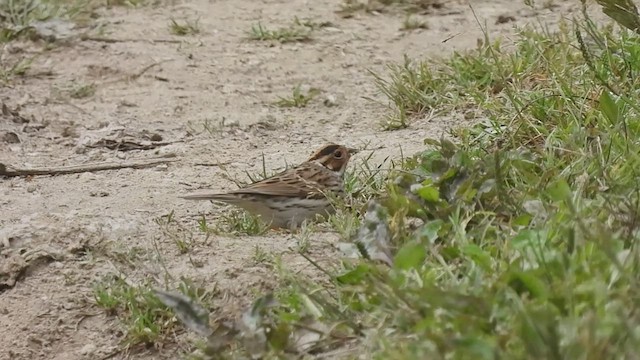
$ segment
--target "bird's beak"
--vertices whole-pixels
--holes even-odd
[[[353,148],[352,148],[347,148],[347,149],[349,153],[350,154],[352,155],[357,153],[361,150]]]

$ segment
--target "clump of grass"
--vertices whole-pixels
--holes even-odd
[[[132,8],[143,6],[149,2],[146,0],[106,0],[106,6],[109,7],[121,6],[134,7]]]
[[[255,264],[263,264],[271,262],[273,258],[273,255],[261,247],[255,244],[254,249],[252,256],[252,259]]]
[[[177,221],[174,218],[175,213],[173,210],[166,215],[161,216],[155,219],[155,223],[160,226],[162,233],[174,243],[180,254],[188,254],[196,245],[195,235],[188,229],[183,226]],[[210,234],[205,231],[203,231],[207,236],[203,242],[207,241]],[[204,225],[199,225],[206,227],[206,220],[200,220],[205,221]]]
[[[32,61],[33,63],[33,58],[12,59],[8,60],[5,53],[4,54],[4,50],[0,50],[0,82],[5,84],[15,77],[24,76],[31,67]]]
[[[301,85],[297,85],[292,89],[292,93],[290,97],[279,97],[279,100],[275,102],[275,105],[279,107],[295,107],[299,108],[306,107],[309,102],[318,95],[321,91],[316,88],[310,88],[306,93],[302,91]]]
[[[213,230],[218,233],[230,235],[249,235],[256,236],[265,234],[269,229],[269,224],[265,223],[261,218],[241,209],[232,209],[231,211],[221,214],[217,221]]]
[[[118,317],[125,330],[124,345],[130,347],[140,344],[160,346],[164,342],[169,340],[169,336],[174,336],[180,325],[171,311],[155,296],[152,284],[148,282],[140,285],[132,285],[119,276],[109,276],[93,285],[93,294],[96,305],[104,309],[108,315]],[[217,293],[215,289],[208,290],[198,286],[188,279],[182,278],[178,284],[178,290],[183,294],[210,308],[213,298]]]
[[[72,82],[63,86],[56,87],[52,89],[52,94],[56,97],[65,98],[79,99],[88,98],[94,96],[96,92],[97,88],[96,84],[90,83],[89,84],[76,82]]]
[[[275,30],[271,30],[259,23],[252,26],[248,36],[251,40],[262,41],[276,41],[281,43],[302,42],[311,41],[311,32],[313,30],[309,27],[296,24],[286,27],[282,27]]]
[[[95,7],[91,3],[80,0],[64,1],[66,0],[12,0],[0,2],[0,42],[8,42],[20,37],[26,36],[33,38],[40,38],[40,36],[33,36],[35,33],[34,25],[37,23],[56,19],[61,21],[74,22],[88,22]]]
[[[194,35],[200,33],[199,18],[194,21],[186,20],[182,23],[180,23],[174,19],[172,19],[169,25],[169,29],[172,34],[180,36]]]
[[[401,66],[390,69],[394,81],[387,94],[396,106],[418,113],[435,105],[454,108],[461,105],[484,108],[488,120],[456,133],[457,143],[447,140],[428,140],[426,150],[403,162],[403,171],[395,174],[381,203],[387,212],[388,244],[394,255],[390,268],[368,260],[343,264],[331,274],[332,288],[329,295],[311,300],[323,316],[340,305],[341,320],[357,321],[361,329],[371,331],[366,341],[373,353],[383,358],[449,357],[502,358],[572,358],[585,357],[622,358],[634,355],[640,339],[629,327],[638,322],[637,268],[640,264],[636,243],[640,238],[640,195],[636,171],[640,158],[640,101],[636,95],[640,90],[640,41],[628,32],[615,33],[586,21],[572,32],[565,26],[557,33],[526,29],[519,32],[514,51],[508,51],[497,43],[488,43],[479,49],[436,62],[422,62],[413,67]],[[436,86],[418,80],[435,78]]]
[[[72,87],[69,91],[69,96],[75,99],[79,99],[91,97],[95,94],[97,87],[95,84],[91,83],[92,84],[78,84]]]
[[[172,314],[154,295],[149,285],[133,286],[128,284],[122,278],[117,277],[107,279],[94,285],[94,296],[97,306],[104,308],[109,315],[118,315],[122,322],[126,332],[124,343],[127,345],[163,343],[163,338],[175,330],[177,324]]]
[[[402,24],[401,30],[410,31],[410,30],[423,29],[428,29],[429,27],[426,21],[410,16],[406,16]]]

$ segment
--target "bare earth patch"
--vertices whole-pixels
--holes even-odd
[[[368,70],[381,73],[389,63],[403,62],[403,55],[430,57],[475,47],[483,35],[467,3],[452,1],[425,10],[408,21],[402,11],[356,11],[348,16],[338,13],[343,1],[190,1],[172,5],[102,8],[97,10],[102,31],[92,39],[73,38],[45,49],[41,43],[12,42],[2,50],[7,59],[34,58],[25,75],[12,78],[0,90],[4,110],[0,118],[0,161],[18,167],[45,167],[165,157],[176,161],[144,169],[125,169],[54,176],[10,177],[0,179],[0,359],[25,359],[176,358],[187,345],[184,329],[167,336],[165,351],[135,346],[125,350],[120,322],[95,305],[93,286],[114,273],[134,284],[149,281],[174,284],[184,277],[213,292],[216,317],[232,319],[262,293],[277,285],[276,256],[289,270],[313,272],[313,268],[295,249],[302,235],[274,232],[259,236],[206,234],[198,229],[203,213],[211,224],[219,212],[207,202],[186,202],[176,197],[196,188],[234,189],[232,178],[246,180],[245,172],[253,174],[262,171],[262,160],[269,172],[302,161],[316,148],[329,141],[374,150],[373,163],[419,150],[426,136],[440,137],[449,127],[466,125],[464,114],[449,114],[413,120],[407,129],[383,132],[380,125],[387,110]],[[579,2],[562,2],[535,11],[516,1],[473,1],[474,11],[493,37],[510,35],[515,26],[544,19],[551,26],[578,7]],[[308,256],[321,263],[335,257],[338,234],[320,229],[308,235]],[[285,35],[296,37],[296,41],[252,40],[252,26],[259,24],[270,31],[302,25],[310,33]],[[352,166],[357,166],[370,152],[365,150],[354,159]],[[297,86],[302,95],[312,93],[310,100],[292,94]]]

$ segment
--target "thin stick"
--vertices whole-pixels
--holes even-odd
[[[78,173],[99,171],[129,168],[137,168],[135,169],[150,167],[155,165],[173,162],[177,161],[179,159],[159,159],[146,159],[120,163],[109,162],[55,167],[50,167],[23,169],[14,167],[0,163],[0,176],[14,177],[19,176],[42,175],[57,175]]]
[[[127,39],[118,39],[102,37],[81,36],[81,40],[85,41],[89,41],[109,43],[132,42],[141,42],[164,43],[181,43],[185,40],[163,39],[133,39],[135,38]]]

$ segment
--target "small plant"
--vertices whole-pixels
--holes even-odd
[[[404,20],[401,29],[406,31],[418,29],[427,29],[429,28],[428,24],[424,21],[411,16],[407,16]]]
[[[286,98],[281,96],[278,101],[275,102],[275,105],[281,107],[295,107],[299,108],[306,107],[309,102],[320,93],[320,90],[316,88],[310,88],[305,95],[301,89],[301,85],[298,85],[293,88],[291,97]]]
[[[174,219],[174,212],[173,210],[168,214],[155,219],[155,223],[159,225],[162,232],[165,236],[173,241],[180,254],[186,254],[190,252],[196,244],[196,235],[189,229]],[[202,228],[203,224],[206,228],[206,223],[202,224],[202,219],[198,224]],[[203,240],[206,242],[209,236],[209,232],[205,232],[207,237]]]
[[[137,7],[143,6],[147,4],[147,0],[106,0],[106,7],[124,6],[136,8]]]
[[[260,23],[252,25],[249,35],[249,39],[260,41],[277,41],[281,43],[299,42],[303,42],[311,40],[311,29],[306,26],[294,25],[287,27],[280,28],[276,30],[269,30]]]
[[[29,37],[37,33],[33,26],[37,23],[53,19],[58,19],[62,21],[75,22],[89,21],[91,13],[93,9],[93,5],[86,1],[82,0],[6,0],[0,2],[0,42],[7,42],[20,37]]]
[[[69,96],[75,99],[79,99],[91,97],[95,95],[97,87],[95,84],[91,83],[92,84],[79,84],[69,89]]]
[[[219,224],[216,224],[215,228],[218,233],[238,235],[242,234],[245,235],[264,235],[269,229],[269,225],[262,221],[259,216],[255,216],[248,212],[240,209],[233,209],[229,212],[223,213],[218,220]]]
[[[94,83],[88,84],[73,82],[71,83],[61,86],[54,87],[52,90],[52,95],[57,98],[66,98],[79,99],[88,98],[96,94],[97,87]]]
[[[33,59],[22,59],[14,61],[7,61],[3,53],[0,53],[0,82],[5,83],[9,82],[12,79],[17,76],[24,76],[30,68],[33,61]]]
[[[177,22],[175,19],[171,19],[171,22],[169,26],[170,32],[175,35],[181,36],[194,35],[200,33],[199,22],[199,18],[194,21],[186,20],[182,23]]]
[[[159,301],[148,284],[137,286],[130,285],[123,279],[119,277],[109,277],[94,285],[94,296],[97,306],[104,308],[108,315],[118,315],[125,328],[125,343],[130,346],[140,344],[154,344],[163,342],[163,338],[171,333],[175,328],[177,324],[168,308]]]
[[[317,224],[310,222],[303,222],[299,229],[294,237],[295,243],[293,250],[297,252],[302,254],[307,253],[311,245],[310,239],[313,234],[317,232]]]
[[[397,112],[399,113],[393,114],[386,114],[380,124],[383,131],[391,131],[405,129],[409,127],[409,125],[406,113],[402,111]]]
[[[273,258],[272,254],[266,251],[261,247],[257,245],[255,245],[252,257],[253,262],[256,264],[261,264],[269,262],[271,262]]]

